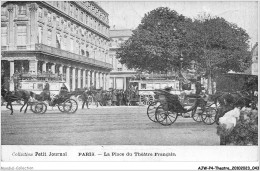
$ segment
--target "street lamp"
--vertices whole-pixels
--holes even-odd
[[[180,72],[182,70],[182,66],[183,58],[183,54],[181,52],[181,55],[179,59],[180,59]]]
[[[181,73],[178,75],[182,76],[181,69],[182,71],[182,68],[183,56],[182,51],[179,59],[180,61],[180,69],[179,73]],[[180,90],[182,90],[182,80],[180,83]]]

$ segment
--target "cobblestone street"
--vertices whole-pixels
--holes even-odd
[[[68,114],[60,113],[56,107],[54,108],[48,107],[46,114],[34,114],[29,109],[26,114],[18,112],[19,106],[15,106],[14,115],[10,115],[10,111],[6,110],[4,105],[2,108],[1,116],[2,130],[2,145],[219,145],[219,138],[216,133],[216,125],[206,125],[203,123],[197,123],[191,118],[183,118],[179,116],[176,122],[170,126],[163,126],[157,123],[154,123],[149,120],[146,114],[146,106],[127,106],[97,107],[90,106],[90,109],[79,109],[75,114]]]

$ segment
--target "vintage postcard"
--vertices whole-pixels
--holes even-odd
[[[1,170],[212,170],[259,170],[258,125],[258,44],[259,2],[255,1],[1,1]]]

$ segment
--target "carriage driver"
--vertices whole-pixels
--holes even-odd
[[[60,90],[59,95],[59,96],[63,96],[67,95],[68,91],[68,89],[64,83],[63,83]]]

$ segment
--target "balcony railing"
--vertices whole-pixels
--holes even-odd
[[[88,58],[85,56],[80,55],[63,50],[56,48],[52,47],[42,44],[36,44],[35,46],[35,50],[38,51],[40,51],[52,54],[60,57],[66,59],[70,60],[77,61],[93,65],[105,68],[112,69],[112,65],[111,64],[100,61],[90,58]]]

